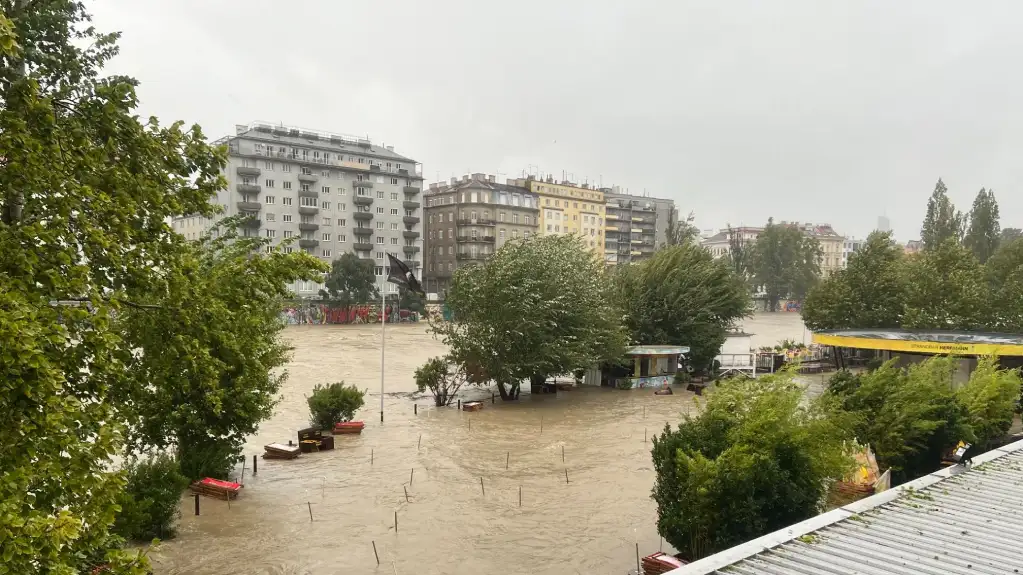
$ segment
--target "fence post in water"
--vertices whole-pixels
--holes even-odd
[[[637,573],[642,573],[640,559],[639,548],[638,541],[636,544],[636,555],[637,569]]]
[[[422,436],[420,433],[417,445],[417,452],[421,447],[421,440]]]
[[[414,468],[412,468],[410,473],[410,477],[409,486],[411,486],[413,482],[414,474]]]
[[[565,447],[566,446],[562,445],[562,455],[563,463],[565,463]]]
[[[380,563],[379,557],[375,543],[375,541],[372,541],[372,544],[377,564],[379,567]]]
[[[414,415],[417,415],[418,413],[418,404],[414,404]]]
[[[645,419],[646,408],[644,404],[643,409],[643,418]]]
[[[540,419],[540,434],[542,434],[543,430],[543,416],[541,416]]]
[[[492,404],[494,404],[496,399],[495,397],[495,393],[493,391],[492,394]]]
[[[406,501],[408,504],[409,500],[409,496],[407,492],[407,487],[403,485],[403,489],[405,494]]]
[[[457,407],[460,412],[461,410],[461,399],[458,399]]]
[[[485,490],[484,485],[483,478],[481,475],[480,479],[481,491],[483,496],[485,496]]]
[[[519,507],[521,507],[522,503],[522,488],[520,484],[519,489]]]
[[[200,516],[200,497],[198,493],[194,495],[195,500],[194,501],[194,511],[196,516]]]
[[[373,465],[374,461],[374,448],[371,448],[371,466]]]
[[[570,483],[569,482],[568,474],[567,470],[567,466],[565,469],[565,474],[566,484]]]
[[[398,533],[398,520],[397,511],[395,511],[394,514],[394,526],[396,534]]]
[[[258,472],[257,455],[253,453],[252,459],[253,457],[253,475],[256,475]]]
[[[508,470],[510,461],[510,450],[506,455],[506,470]]]
[[[647,430],[648,429],[644,428],[644,443],[648,442],[647,441]]]
[[[313,522],[313,516],[311,508],[311,502],[307,502],[308,509],[309,511],[310,521]]]

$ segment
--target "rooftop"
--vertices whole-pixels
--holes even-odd
[[[1023,573],[1023,473],[1023,440],[975,457],[972,467],[953,466],[705,558],[667,573],[671,575],[731,574],[736,575],[919,575]]]
[[[377,158],[408,162],[410,168],[414,168],[415,160],[394,152],[393,146],[377,146],[367,137],[339,134],[256,121],[247,125],[237,125],[235,135],[222,138],[213,143],[222,144],[236,137],[244,137],[261,141],[289,146],[316,148],[322,150],[341,151],[373,156]]]
[[[863,349],[870,349],[929,354],[985,355],[1023,356],[1023,335],[999,333],[929,330],[914,331],[897,329],[845,329],[843,330],[822,330],[813,333],[813,342],[824,345]]]
[[[427,195],[432,194],[439,194],[472,187],[492,190],[513,192],[533,196],[537,196],[527,189],[516,185],[498,183],[495,176],[481,173],[475,173],[470,175],[464,175],[461,179],[453,177],[448,181],[431,183],[428,190],[424,191]]]

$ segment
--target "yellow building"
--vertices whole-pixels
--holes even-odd
[[[586,184],[580,185],[565,181],[557,182],[549,177],[542,180],[530,178],[509,180],[509,184],[527,188],[539,197],[539,205],[538,234],[575,234],[581,236],[593,252],[603,258],[604,250],[605,202],[604,193]]]

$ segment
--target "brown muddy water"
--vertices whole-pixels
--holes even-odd
[[[380,326],[294,326],[284,332],[296,348],[277,413],[247,442],[243,495],[231,503],[203,497],[200,516],[194,515],[192,498],[183,498],[179,536],[151,552],[159,575],[323,575],[341,573],[415,574],[420,575],[499,573],[510,575],[583,573],[622,575],[636,568],[636,543],[642,556],[657,551],[663,545],[656,531],[656,509],[650,497],[653,480],[649,438],[696,407],[692,394],[677,389],[674,396],[653,396],[650,390],[583,389],[551,395],[522,395],[519,402],[490,404],[490,390],[470,389],[462,395],[486,398],[485,409],[476,413],[433,407],[431,397],[414,397],[413,370],[431,356],[444,354],[444,347],[422,325],[387,327],[385,423],[379,423]],[[357,416],[368,424],[362,436],[335,436],[336,450],[304,455],[294,461],[258,460],[258,476],[251,473],[252,457],[267,443],[292,439],[309,421],[305,397],[315,384],[342,380],[370,389],[366,405]],[[744,323],[756,346],[808,337],[797,313],[760,314]]]

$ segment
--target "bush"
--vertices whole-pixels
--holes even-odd
[[[662,435],[653,439],[652,457],[657,477],[652,496],[658,507],[658,532],[688,560],[694,560],[817,515],[822,509],[829,483],[842,477],[853,465],[845,443],[851,436],[851,418],[832,407],[833,401],[825,397],[804,405],[802,389],[789,371],[755,379],[739,378],[722,380],[708,396],[705,408],[697,418],[686,416],[675,431],[667,425]]]
[[[418,390],[422,392],[429,389],[435,399],[435,405],[439,407],[448,405],[466,382],[467,378],[465,371],[457,366],[452,369],[450,357],[433,357],[416,370],[414,375]]]
[[[203,437],[196,440],[202,443],[192,443],[190,438],[178,446],[177,457],[181,472],[186,477],[191,480],[201,479],[207,477],[225,480],[229,479],[230,473],[241,460],[241,446],[231,442],[219,442]]]
[[[335,423],[351,421],[358,409],[363,406],[365,392],[358,389],[353,385],[348,386],[342,381],[324,386],[319,384],[314,387],[312,394],[307,400],[310,411],[312,425],[323,430],[332,429]]]
[[[118,502],[121,509],[115,520],[112,531],[128,540],[147,541],[155,538],[168,539],[175,535],[175,521],[180,514],[179,507],[182,491],[188,486],[189,480],[180,473],[178,462],[170,455],[160,455],[147,460],[130,462],[125,466],[126,484]]]
[[[992,441],[1005,436],[1011,427],[1021,387],[1021,379],[1019,373],[1012,369],[998,369],[998,361],[996,357],[987,357],[981,359],[966,385],[957,391],[957,397],[969,410],[971,422],[977,441],[977,447],[983,451]]]

